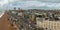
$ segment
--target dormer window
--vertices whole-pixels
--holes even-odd
[[[48,20],[50,18],[45,18],[45,20]]]
[[[36,16],[41,18],[42,16],[43,15],[38,15]]]

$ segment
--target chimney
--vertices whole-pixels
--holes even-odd
[[[16,10],[16,7],[14,7],[14,10]]]
[[[20,8],[17,9],[20,10]]]
[[[19,12],[23,12],[22,9],[18,8]]]

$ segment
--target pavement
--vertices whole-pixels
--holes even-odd
[[[13,23],[7,19],[9,19],[9,16],[6,12],[0,19],[0,30],[17,30],[17,28],[11,25]]]

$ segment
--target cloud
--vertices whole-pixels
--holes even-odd
[[[8,3],[8,0],[1,0],[0,3],[1,6],[3,6],[3,5]]]
[[[0,0],[0,5],[3,6],[3,5],[11,3],[16,1],[18,0]]]
[[[20,8],[19,7],[23,9],[27,9],[32,8],[32,9],[34,8],[38,8],[42,9],[40,8],[45,9],[60,9],[60,3],[57,3],[45,2],[35,0],[35,1],[30,0],[32,1],[29,1],[25,0],[27,1],[19,0],[3,0],[5,1],[0,1],[1,8],[0,9],[4,9],[2,8],[7,9],[12,9],[14,7]],[[3,3],[2,4],[2,2],[3,2]]]
[[[17,4],[22,6],[20,7],[27,7],[25,8],[30,7],[31,7],[31,8],[35,6],[36,7],[44,7],[55,8],[59,8],[60,7],[60,3],[48,3],[44,2],[34,1],[25,1],[27,2],[22,2]]]

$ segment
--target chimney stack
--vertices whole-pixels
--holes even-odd
[[[14,10],[16,10],[16,7],[14,7]]]
[[[20,8],[17,9],[20,10]]]

